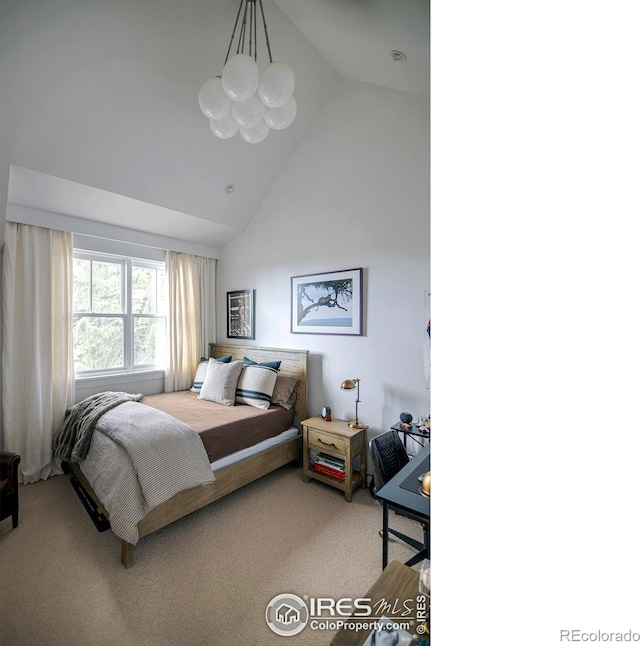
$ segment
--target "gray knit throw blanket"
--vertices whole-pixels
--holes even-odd
[[[84,459],[88,453],[94,429],[100,417],[108,411],[124,402],[141,400],[143,395],[108,391],[89,396],[66,411],[65,418],[62,425],[53,438],[53,447],[54,455],[64,461],[76,463]]]

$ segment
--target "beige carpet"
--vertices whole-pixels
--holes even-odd
[[[300,467],[288,466],[139,541],[135,551],[135,565],[127,571],[119,561],[120,541],[111,531],[98,534],[65,475],[20,488],[20,524],[14,531],[10,519],[2,520],[0,546],[0,643],[4,645],[182,645],[287,644],[291,646],[329,643],[334,631],[322,632],[306,629],[294,637],[280,637],[271,632],[265,621],[266,604],[277,594],[290,592],[301,596],[362,597],[381,572],[381,507],[364,488],[356,491],[352,502],[347,504],[341,492],[317,482],[303,483]],[[391,524],[420,539],[422,530],[418,524],[393,515]],[[412,551],[401,543],[391,542],[389,559],[406,560]]]

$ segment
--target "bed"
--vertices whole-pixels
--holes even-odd
[[[220,452],[220,439],[237,423],[247,423],[247,417],[254,421],[252,433],[257,433],[267,415],[282,416],[286,411],[269,410],[257,412],[252,406],[240,405],[225,407],[212,404],[226,409],[224,415],[233,416],[235,408],[241,419],[235,423],[229,418],[226,430],[205,428],[203,408],[192,404],[208,404],[197,399],[197,393],[186,391],[144,397],[141,403],[171,414],[201,434],[202,443],[207,451],[215,481],[191,487],[173,495],[170,499],[151,508],[137,524],[137,536],[138,540],[289,463],[301,459],[302,437],[300,433],[300,422],[306,418],[307,380],[307,367],[308,351],[211,343],[209,355],[215,359],[231,356],[233,362],[247,357],[258,363],[280,361],[279,374],[298,378],[293,406],[290,412],[291,428],[281,433],[273,431],[265,438],[256,434],[256,447],[238,447],[233,441]],[[76,463],[68,463],[69,468],[80,482],[102,515],[109,518],[109,506],[102,503],[94,488],[100,490],[95,471],[88,456],[86,460]],[[121,561],[125,567],[132,567],[134,559],[134,543],[121,537]]]

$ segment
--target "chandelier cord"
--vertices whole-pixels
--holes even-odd
[[[242,1],[239,7],[238,12],[229,44],[229,45],[223,66],[227,63],[233,42],[239,20],[240,15],[242,8]]]
[[[245,10],[243,15],[243,19],[238,41],[238,46],[236,51],[236,55],[240,53],[244,53],[246,29],[247,21],[248,3],[245,3]]]
[[[267,24],[265,19],[263,5],[261,0],[259,0],[262,16],[265,35],[265,39],[267,47],[269,58],[270,63],[273,63],[268,33]]]
[[[255,9],[255,3],[253,3],[251,9],[251,24],[252,28],[250,36],[253,40],[254,46],[254,59],[257,64],[257,23]],[[251,41],[250,39],[249,55],[251,56]]]
[[[272,55],[268,31],[262,0],[241,0],[225,59],[223,66],[227,64],[233,45],[235,35],[238,30],[238,25],[241,22],[236,50],[236,54],[244,53],[246,40],[247,22],[249,30],[249,54],[257,63],[257,29],[256,2],[259,1],[263,24],[266,45],[269,58],[269,63],[273,63]],[[244,3],[244,14],[242,11]],[[240,17],[242,12],[242,22]]]

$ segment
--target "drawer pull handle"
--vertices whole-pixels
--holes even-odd
[[[330,447],[337,448],[335,444],[333,443],[329,443],[325,442],[320,438],[318,438],[318,440],[320,443]]]

